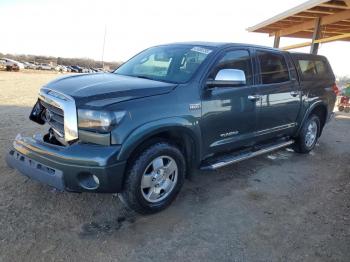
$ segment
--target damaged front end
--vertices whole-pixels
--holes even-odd
[[[49,185],[58,189],[76,192],[92,192],[115,193],[120,191],[122,186],[122,180],[126,163],[125,161],[118,161],[117,157],[120,151],[120,146],[112,146],[94,145],[82,143],[74,143],[68,146],[55,145],[44,140],[48,139],[38,134],[31,137],[24,137],[17,135],[13,143],[13,147],[9,152],[6,158],[7,165],[17,170],[23,175],[40,182]]]
[[[77,112],[75,102],[73,98],[67,95],[59,93],[59,92],[44,88],[43,87],[40,91],[38,100],[33,108],[29,118],[33,121],[41,125],[47,123],[50,127],[49,133],[43,138],[46,138],[47,142],[51,142],[55,144],[59,143],[63,145],[68,145],[72,143],[78,139]]]
[[[48,132],[44,135],[37,134],[32,137],[23,137],[18,134],[13,143],[13,147],[6,157],[6,161],[9,166],[18,170],[21,174],[40,182],[54,187],[60,190],[64,190],[78,192],[94,192],[115,193],[120,191],[122,186],[122,179],[124,172],[126,162],[117,160],[120,151],[121,145],[110,145],[110,134],[97,135],[91,132],[78,131],[77,111],[74,99],[71,97],[49,89],[43,88],[40,92],[38,100],[32,110],[30,117],[31,120],[41,125],[48,124],[50,127]],[[81,139],[77,140],[80,135]]]

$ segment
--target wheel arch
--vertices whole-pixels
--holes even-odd
[[[122,145],[121,150],[118,156],[118,160],[126,160],[128,164],[137,156],[139,152],[158,141],[166,141],[179,147],[185,157],[188,171],[199,164],[200,160],[200,130],[195,121],[188,121],[187,119],[177,118],[173,118],[171,119],[164,119],[148,123],[138,128],[131,133]]]
[[[297,135],[299,135],[301,129],[304,124],[310,116],[314,114],[318,116],[320,120],[320,124],[321,126],[319,134],[319,136],[321,135],[324,127],[326,123],[328,114],[328,109],[326,104],[322,101],[317,101],[308,108],[301,123],[297,132]]]

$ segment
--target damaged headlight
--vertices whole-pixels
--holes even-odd
[[[113,112],[105,111],[101,111],[81,109],[78,109],[78,127],[81,129],[89,131],[100,132],[110,132],[113,128],[119,124],[127,112],[123,111]]]

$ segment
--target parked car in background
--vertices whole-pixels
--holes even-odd
[[[61,73],[66,72],[68,71],[67,67],[66,67],[62,65],[57,65],[54,69],[56,70],[54,71],[63,72]]]
[[[24,64],[20,62],[10,59],[6,58],[5,58],[2,60],[6,61],[6,70],[9,71],[18,71],[22,69],[24,69]]]
[[[83,72],[83,70],[80,66],[76,65],[72,65],[74,66],[70,66],[72,70],[72,72],[81,73]]]
[[[90,69],[88,68],[86,68],[82,67],[81,70],[82,68],[81,73],[91,73]]]
[[[72,66],[65,66],[67,70],[67,72],[74,72],[72,68],[70,67]]]
[[[26,69],[35,69],[38,67],[36,65],[29,62],[23,62],[25,70]]]
[[[44,64],[39,64],[37,67],[38,70],[52,70],[53,69],[52,66],[46,63],[42,63]]]
[[[91,69],[93,73],[96,73],[100,71],[95,68],[89,68]]]
[[[75,66],[70,66],[71,70],[71,72],[78,73],[80,73],[80,69]]]
[[[338,91],[333,72],[327,59],[322,56],[299,53],[291,53],[271,48],[251,45],[223,43],[200,43],[196,42],[158,46],[148,49],[135,56],[112,73],[91,74],[61,78],[46,85],[41,89],[38,99],[31,112],[30,119],[39,124],[48,124],[48,132],[43,136],[25,137],[17,136],[7,157],[8,164],[27,176],[62,190],[77,192],[118,193],[124,203],[139,213],[154,213],[166,208],[177,196],[187,176],[195,169],[213,170],[290,145],[297,153],[309,153],[315,146],[325,125],[331,118]]]
[[[0,59],[0,69],[2,70],[6,68],[6,61],[2,59]]]

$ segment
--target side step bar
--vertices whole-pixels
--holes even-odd
[[[271,144],[265,147],[260,149],[261,150],[253,151],[249,152],[231,156],[225,156],[219,159],[217,159],[217,162],[207,165],[202,166],[200,169],[203,170],[215,170],[222,167],[235,163],[251,158],[255,157],[262,154],[268,153],[275,150],[285,147],[289,146],[295,142],[294,140],[290,140],[288,141],[284,141],[284,142],[272,145]]]

